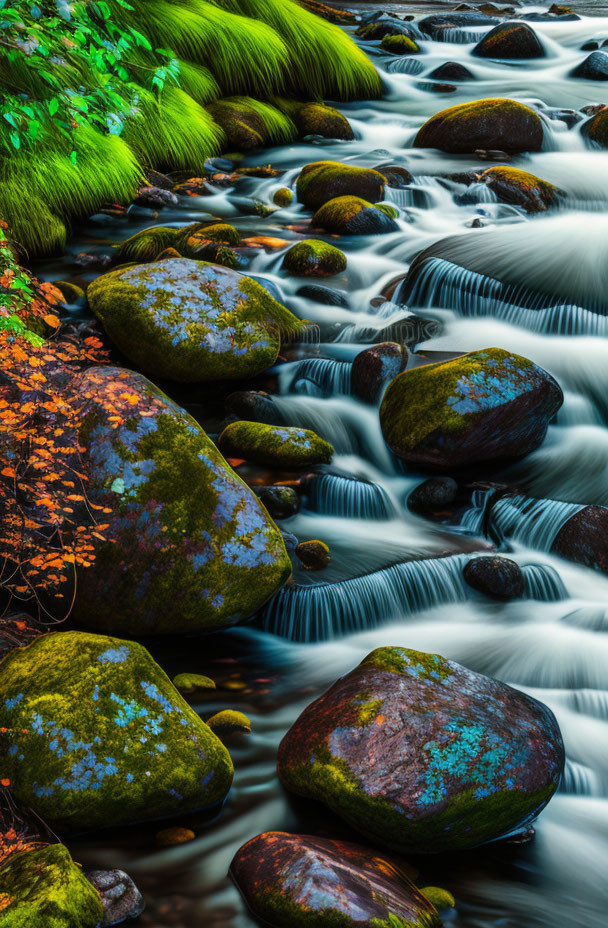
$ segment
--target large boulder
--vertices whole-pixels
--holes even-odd
[[[350,195],[338,197],[327,202],[314,213],[311,226],[315,229],[321,229],[333,234],[343,235],[380,234],[398,231],[399,227],[394,218],[384,204],[376,205],[359,197]]]
[[[79,437],[88,498],[100,516],[93,559],[78,572],[74,614],[80,621],[103,630],[134,634],[174,633],[211,630],[248,619],[288,578],[291,566],[279,532],[251,490],[236,475],[195,420],[138,373],[110,367],[92,367],[76,377],[72,388],[83,396]]]
[[[118,269],[96,279],[88,288],[87,295],[90,307],[114,343],[132,363],[151,375],[184,382],[209,381],[253,376],[271,366],[277,358],[280,344],[280,328],[299,325],[294,317],[256,281],[228,268],[185,258],[174,258]]]
[[[383,200],[386,178],[379,172],[370,168],[363,168],[331,161],[312,162],[305,166],[298,177],[296,185],[296,192],[299,201],[309,208],[316,209],[334,198],[349,195],[362,197],[373,202]]]
[[[428,120],[418,132],[413,143],[415,147],[433,148],[452,153],[471,153],[479,149],[492,149],[510,152],[529,151],[540,151],[543,143],[543,128],[541,118],[531,108],[512,100],[499,98],[479,100],[454,106],[440,112]]]
[[[0,922],[3,928],[98,928],[103,920],[104,912],[99,894],[72,859],[66,847],[56,844],[12,855],[0,869]]]
[[[564,766],[564,749],[559,728],[551,710],[534,699],[510,687],[439,656],[395,647],[377,649],[304,711],[281,742],[277,765],[281,782],[289,791],[321,801],[377,844],[404,852],[428,853],[470,848],[504,837],[529,826],[556,791]]]
[[[301,469],[318,464],[331,462],[333,454],[333,448],[330,443],[321,438],[314,432],[303,428],[274,426],[257,422],[240,421],[229,424],[219,436],[218,445],[223,454],[232,459],[246,460],[252,463],[290,470]]]
[[[394,925],[410,928],[439,928],[442,922],[434,906],[416,887],[406,874],[404,866],[367,848],[344,841],[274,832],[268,832],[257,836],[241,847],[232,861],[230,873],[252,913],[264,923],[282,928],[310,925],[346,928],[377,928]]]
[[[596,505],[588,505],[570,517],[560,529],[552,545],[552,552],[573,561],[608,573],[608,508]]]
[[[509,166],[497,166],[484,171],[478,178],[495,192],[499,200],[522,207],[528,212],[542,212],[555,204],[561,192],[557,187],[528,172]]]
[[[232,784],[233,768],[228,751],[182,697],[145,648],[136,642],[73,631],[45,634],[26,647],[9,652],[0,665],[0,743],[3,747],[3,768],[17,800],[55,827],[76,831],[113,826],[219,806],[224,800]]]
[[[542,45],[533,29],[525,23],[507,22],[496,26],[482,38],[472,51],[473,56],[496,59],[530,59],[544,57],[545,53]]]
[[[604,81],[608,80],[608,55],[599,51],[595,51],[569,73],[571,77],[597,81]]]
[[[562,391],[551,375],[527,359],[496,347],[470,353],[450,361],[427,365],[406,371],[393,380],[385,392],[380,410],[381,427],[385,440],[393,452],[409,464],[445,470],[490,460],[522,456],[536,449],[544,439],[549,422],[564,401]]]

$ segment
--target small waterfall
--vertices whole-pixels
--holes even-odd
[[[351,391],[351,370],[352,366],[350,362],[323,358],[313,358],[299,361],[289,365],[284,365],[280,370],[281,387],[291,392],[316,396],[328,396],[336,393],[349,395]]]
[[[382,341],[393,341],[411,347],[438,334],[441,325],[435,320],[425,318],[408,313],[397,320],[384,326],[380,324],[367,326],[359,324],[347,325],[339,334],[335,340],[336,342],[357,343],[376,343]],[[393,303],[383,304],[387,313],[392,306],[391,315],[395,308]],[[377,319],[380,314],[375,314]]]
[[[424,70],[424,66],[422,62],[414,58],[407,56],[393,58],[386,63],[386,68],[387,72],[392,73],[418,75]]]
[[[470,204],[474,203],[485,204],[498,203],[498,198],[496,194],[490,186],[482,182],[477,182],[469,185],[465,192],[457,196],[456,202],[464,204]]]
[[[549,552],[558,533],[567,520],[586,507],[583,505],[548,499],[539,500],[520,495],[511,495],[498,500],[491,510],[490,516],[492,525],[503,538],[514,538],[529,546],[541,551]]]
[[[359,519],[390,520],[398,515],[397,508],[384,488],[376,484],[348,476],[325,474],[312,477],[307,505],[309,509],[324,514]]]
[[[564,793],[587,796],[595,796],[602,795],[603,791],[600,778],[596,772],[585,765],[567,758],[563,775],[562,780],[560,784],[559,791]]]
[[[270,602],[261,614],[261,624],[265,630],[291,640],[303,642],[319,641],[375,627],[392,618],[399,618],[443,604],[466,601],[467,596],[462,571],[468,555],[455,555],[449,557],[420,560],[402,563],[362,576],[334,583],[303,586],[292,584],[282,589]]]
[[[475,535],[487,535],[487,529],[488,507],[496,491],[493,487],[486,489],[475,489],[472,494],[470,506],[462,515],[458,528],[465,533]]]
[[[557,570],[549,565],[530,564],[522,567],[524,582],[525,594],[527,598],[547,602],[562,600],[568,598],[568,592]]]

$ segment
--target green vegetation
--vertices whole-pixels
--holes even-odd
[[[2,0],[2,59],[0,63],[0,143],[5,153],[0,170],[0,217],[9,222],[13,236],[34,253],[54,253],[63,250],[67,226],[109,203],[128,203],[144,179],[143,168],[198,170],[208,158],[234,142],[229,136],[235,108],[260,137],[260,144],[285,142],[296,135],[292,120],[265,100],[294,94],[310,99],[368,97],[380,94],[380,80],[372,64],[340,28],[304,10],[291,0],[123,0]]]
[[[406,35],[400,34],[396,35],[387,35],[382,38],[381,47],[388,52],[399,55],[419,53],[420,49],[412,39]]]
[[[339,274],[347,268],[347,260],[343,252],[334,246],[320,240],[306,239],[292,246],[284,256],[282,267],[289,272],[297,276],[316,276],[327,277]]]

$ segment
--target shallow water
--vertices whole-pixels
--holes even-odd
[[[608,152],[586,150],[578,125],[571,129],[551,111],[605,100],[608,85],[568,78],[586,40],[608,36],[608,15],[564,23],[534,23],[548,56],[535,62],[498,63],[471,57],[471,43],[422,42],[421,73],[399,73],[373,42],[366,44],[384,75],[385,98],[341,107],[356,131],[356,141],[286,146],[248,158],[248,164],[272,164],[289,172],[276,180],[249,180],[235,192],[218,189],[214,197],[193,198],[157,221],[178,226],[210,214],[229,218],[242,230],[293,239],[304,237],[307,215],[298,204],[265,220],[240,214],[234,196],[251,195],[270,203],[274,189],[293,182],[303,164],[326,157],[371,166],[389,162],[405,164],[415,176],[414,185],[388,196],[400,208],[399,231],[382,237],[343,239],[340,243],[350,262],[344,274],[323,283],[346,294],[347,307],[325,306],[295,295],[303,281],[286,278],[280,268],[282,252],[257,253],[248,270],[274,284],[290,308],[321,327],[320,357],[339,364],[295,362],[281,368],[277,404],[287,423],[310,426],[336,445],[335,464],[345,476],[319,478],[304,510],[281,526],[301,538],[319,537],[329,542],[334,560],[323,578],[339,585],[325,588],[308,576],[268,607],[255,625],[203,639],[152,641],[149,647],[168,672],[197,671],[217,679],[218,691],[196,707],[205,718],[229,705],[250,715],[254,734],[230,742],[236,770],[234,786],[221,816],[198,830],[196,840],[178,848],[157,850],[150,825],[71,842],[76,857],[88,866],[125,868],[145,893],[148,907],[140,923],[149,928],[251,928],[253,923],[226,875],[233,854],[246,840],[262,831],[279,829],[347,836],[347,828],[317,806],[288,798],[277,783],[274,758],[283,734],[307,704],[378,645],[400,645],[437,652],[517,686],[547,703],[558,716],[569,759],[562,787],[538,821],[535,841],[526,847],[491,846],[480,851],[420,862],[424,883],[445,886],[456,896],[457,908],[445,922],[460,928],[601,928],[607,921],[605,882],[608,851],[608,578],[547,554],[562,509],[549,509],[543,530],[529,530],[510,513],[503,514],[513,558],[527,569],[529,599],[508,604],[493,603],[463,588],[459,568],[471,551],[488,548],[485,539],[430,524],[408,512],[404,499],[422,477],[405,473],[383,444],[376,410],[350,397],[347,365],[375,331],[405,315],[404,307],[369,305],[388,282],[405,273],[418,252],[449,236],[458,236],[456,253],[479,273],[500,273],[502,279],[547,294],[546,309],[523,309],[488,299],[470,276],[444,274],[415,292],[408,309],[440,324],[440,332],[417,346],[421,355],[498,346],[519,352],[547,368],[563,386],[566,400],[541,449],[492,478],[515,482],[529,494],[579,504],[608,502],[608,279]],[[436,175],[490,166],[472,156],[452,156],[409,148],[419,126],[439,109],[468,99],[506,95],[544,108],[547,150],[511,161],[558,185],[567,194],[559,209],[536,218],[482,195],[478,202],[458,203],[463,186],[439,181]],[[77,278],[72,257],[84,249],[107,253],[109,244],[154,221],[142,215],[136,223],[87,227],[71,242],[66,257],[39,269],[48,279]],[[477,78],[450,94],[434,94],[423,86],[425,75],[447,59],[465,63]],[[395,10],[425,12],[442,4],[394,4]],[[602,12],[606,3],[573,5]],[[469,228],[476,217],[486,228]]]

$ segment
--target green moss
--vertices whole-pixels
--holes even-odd
[[[395,207],[388,203],[377,203],[373,206],[379,210],[392,219],[397,219],[399,215],[399,210]]]
[[[441,910],[445,909],[454,908],[456,904],[454,898],[451,893],[444,889],[432,886],[428,886],[420,889],[420,892],[434,905],[437,910]]]
[[[67,233],[65,224],[58,216],[51,212],[45,203],[32,193],[25,198],[22,190],[17,190],[11,183],[0,183],[0,214],[9,225],[11,238],[25,248],[30,255],[46,255],[50,256],[62,254],[65,248]]]
[[[57,844],[13,856],[0,870],[0,921],[3,928],[97,928],[103,920],[103,908],[100,896],[72,859],[67,849],[63,845]]]
[[[61,292],[67,304],[72,304],[84,299],[85,295],[85,291],[80,286],[68,281],[57,281],[53,283]]]
[[[224,98],[209,105],[208,109],[214,120],[222,127],[227,139],[228,146],[237,150],[246,151],[272,144],[286,144],[297,137],[296,127],[288,116],[269,104],[260,102],[249,97]]]
[[[528,172],[509,166],[497,166],[484,171],[480,176],[480,180],[493,188],[499,198],[522,206],[530,212],[538,212],[546,209],[555,203],[562,192],[555,186]]]
[[[409,54],[415,54],[421,52],[418,46],[409,36],[402,34],[395,35],[387,35],[382,38],[381,47],[385,50],[394,54],[402,55]]]
[[[251,723],[248,717],[244,713],[234,710],[222,710],[207,720],[208,727],[219,737],[225,736],[235,733],[251,733]]]
[[[356,722],[357,726],[363,728],[370,724],[380,714],[383,703],[382,699],[364,701],[359,707]]]
[[[298,200],[308,207],[315,209],[335,198],[346,196],[363,197],[372,202],[383,200],[386,180],[380,172],[367,168],[362,168],[331,161],[312,162],[304,167],[297,179],[296,190]]]
[[[499,98],[487,98],[453,106],[443,110],[431,117],[420,129],[414,140],[414,147],[437,148],[444,151],[462,153],[474,151],[476,147],[499,148],[509,151],[540,151],[543,140],[543,124],[537,113],[529,107],[514,100]]]
[[[353,130],[345,116],[333,107],[320,103],[310,102],[304,103],[284,98],[277,98],[274,102],[277,107],[288,115],[295,124],[301,137],[315,136],[345,140],[351,140],[355,137]]]
[[[118,247],[115,257],[116,263],[146,263],[155,261],[164,250],[175,245],[177,241],[178,231],[168,227],[157,226],[140,231],[122,242]]]
[[[243,459],[255,463],[272,467],[291,469],[300,469],[314,464],[329,463],[333,456],[334,450],[332,446],[312,431],[299,428],[275,426],[252,422],[238,421],[227,426],[218,438],[218,448],[229,458]]]
[[[194,673],[180,673],[173,678],[173,685],[181,692],[187,694],[191,694],[198,691],[211,690],[215,690],[216,686],[215,682],[206,676]]]
[[[230,245],[237,245],[241,243],[241,235],[235,227],[226,223],[194,223],[179,230],[176,239],[176,246],[179,251],[187,244],[188,240],[194,236],[199,237],[204,240],[218,242]]]
[[[348,915],[330,907],[322,909],[312,908],[307,908],[302,904],[298,904],[282,891],[264,887],[256,891],[254,898],[255,913],[268,923],[279,928],[336,928],[353,928],[353,921]]]
[[[287,207],[292,203],[294,194],[288,187],[280,187],[273,195],[273,200],[274,204],[280,207]]]
[[[440,655],[403,648],[383,647],[374,650],[363,660],[362,665],[370,665],[379,670],[400,674],[407,672],[408,668],[414,668],[419,679],[444,679],[450,675],[451,671],[448,662]]]
[[[144,648],[135,642],[78,632],[61,632],[42,636],[25,648],[10,652],[0,664],[0,736],[8,757],[3,766],[16,799],[32,809],[46,821],[73,831],[156,818],[212,806],[223,801],[232,783],[233,767],[226,749],[174,688],[169,679]]]
[[[311,226],[315,229],[322,229],[330,233],[339,235],[372,234],[383,232],[397,231],[398,226],[386,211],[359,197],[350,195],[337,197],[327,202],[317,210],[313,216]]]
[[[608,107],[598,113],[583,124],[581,130],[582,134],[592,142],[601,147],[608,148]]]
[[[290,273],[299,276],[313,276],[328,277],[342,273],[347,268],[347,260],[343,252],[331,245],[322,241],[313,239],[307,239],[292,246],[284,256],[282,267]]]

